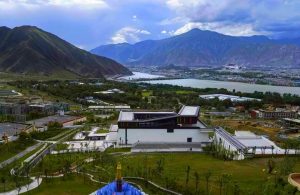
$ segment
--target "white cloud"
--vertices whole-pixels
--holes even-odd
[[[133,21],[137,21],[137,16],[135,15],[133,15],[132,18]]]
[[[19,8],[34,9],[34,8],[49,7],[73,8],[80,9],[100,9],[107,8],[109,7],[107,3],[103,0],[0,0],[0,9],[7,10],[11,10]]]
[[[102,0],[49,0],[48,3],[48,5],[61,6],[70,7],[81,6],[83,8],[92,8],[90,9],[99,8],[107,8],[108,6],[106,2]]]
[[[4,10],[9,11],[19,8],[24,8],[29,10],[37,8],[39,8],[39,4],[35,3],[37,2],[33,2],[26,0],[0,0],[0,10]]]
[[[269,34],[266,32],[256,32],[251,24],[227,24],[219,22],[205,23],[195,22],[191,22],[186,24],[185,25],[178,29],[174,32],[174,35],[178,35],[189,31],[195,28],[198,28],[202,30],[209,30],[218,32],[224,34],[234,36],[248,36],[262,34]]]
[[[161,31],[161,34],[167,34],[167,32],[168,31],[165,30]]]
[[[234,19],[235,16],[241,17],[238,19],[243,21],[244,17],[250,17],[251,13],[250,13],[252,8],[258,2],[255,0],[244,0],[240,1],[234,0],[222,0],[218,1],[212,0],[167,0],[166,5],[171,9],[175,11],[180,15],[188,18],[192,21],[198,21],[204,22],[220,20]],[[262,2],[265,0],[261,0]]]
[[[159,22],[159,25],[164,25],[162,26],[169,25],[178,24],[187,23],[189,21],[188,18],[182,17],[176,17],[174,18],[168,18],[163,20]]]
[[[122,43],[126,42],[131,43],[137,42],[141,40],[140,37],[141,36],[146,35],[150,35],[151,33],[149,31],[145,30],[143,30],[131,27],[124,27],[116,32],[115,34],[111,39],[112,43]]]

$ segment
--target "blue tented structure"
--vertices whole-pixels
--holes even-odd
[[[142,192],[138,189],[134,187],[126,182],[122,181],[122,190],[118,190],[117,183],[117,181],[115,181],[113,182],[108,184],[102,188],[97,191],[96,194],[97,195],[142,195]]]

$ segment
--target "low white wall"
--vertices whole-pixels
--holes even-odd
[[[197,129],[174,129],[174,132],[170,133],[167,132],[167,129],[127,129],[127,140],[128,140],[127,144],[133,144],[137,142],[187,142],[187,138],[192,138],[192,142],[209,142],[209,133],[207,132],[201,132],[201,130]],[[125,129],[119,129],[116,137],[119,144],[125,144]]]
[[[192,148],[192,150],[191,150],[188,148],[178,148],[162,149],[136,149],[132,148],[131,151],[132,152],[200,152],[204,151],[200,148]]]
[[[221,140],[221,144],[223,147],[224,148],[227,150],[234,152],[238,151],[236,147],[229,142],[217,133],[215,133],[215,142],[218,144],[220,144],[220,140]],[[243,153],[242,152],[238,152],[237,155],[234,156],[234,160],[243,160],[245,158]]]

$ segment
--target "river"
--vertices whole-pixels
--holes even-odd
[[[237,82],[221,81],[208,80],[190,79],[172,79],[168,80],[160,80],[142,81],[144,82],[152,84],[166,84],[179,86],[197,88],[224,88],[231,91],[234,89],[237,91],[252,93],[255,91],[264,92],[276,92],[281,94],[288,93],[299,95],[300,95],[300,87],[277,86],[267,85],[253,84]]]

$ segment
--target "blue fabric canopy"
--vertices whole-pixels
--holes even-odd
[[[117,190],[117,185],[116,181],[113,182],[108,184],[102,188],[97,191],[96,194],[97,195],[142,195],[142,192],[136,188],[126,182],[122,182],[122,192],[116,192]]]

